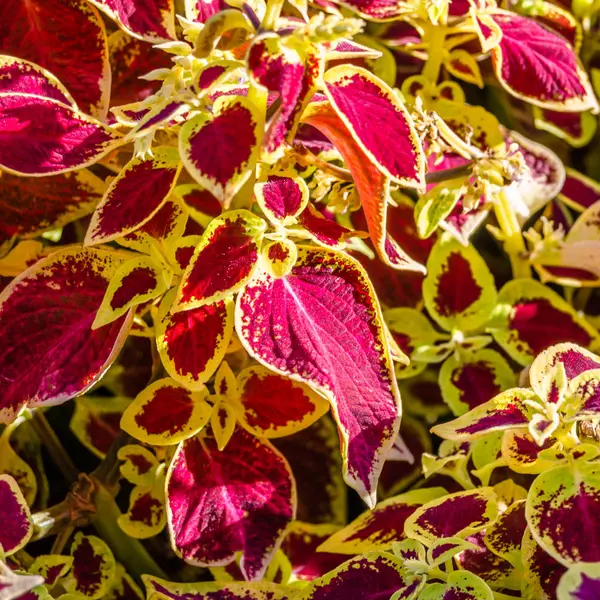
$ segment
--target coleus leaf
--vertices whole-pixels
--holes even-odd
[[[0,475],[0,514],[2,518],[3,526],[0,532],[0,548],[7,557],[25,546],[33,534],[33,524],[29,508],[17,483],[14,478],[6,474]]]
[[[164,270],[151,258],[147,256],[140,257],[128,260],[120,267],[112,278],[92,325],[92,329],[96,329],[114,321],[123,315],[132,307],[154,299],[166,291],[170,280]]]
[[[514,388],[501,393],[487,402],[476,407],[467,413],[450,422],[435,426],[431,431],[446,439],[461,440],[475,439],[496,430],[506,430],[510,428],[526,429],[534,410],[525,403],[538,397],[532,390],[524,388]]]
[[[181,168],[177,151],[171,147],[154,148],[152,158],[134,157],[119,173],[111,183],[92,217],[85,240],[86,245],[104,243],[115,239],[136,230],[150,220],[161,208],[175,184]]]
[[[385,21],[396,18],[406,12],[411,13],[412,9],[409,4],[403,1],[393,0],[345,0],[341,1],[337,0],[336,4],[340,4],[359,14],[361,16],[369,20],[381,21]]]
[[[487,530],[483,541],[490,550],[499,556],[508,560],[511,564],[517,568],[521,567],[521,544],[523,536],[527,527],[527,523],[525,515],[525,500],[519,500],[511,505],[503,512],[499,516],[495,523]]]
[[[232,336],[234,323],[233,300],[229,297],[209,305],[205,305],[178,313],[171,314],[176,292],[173,288],[162,300],[155,322],[158,351],[164,366],[169,375],[189,389],[196,391],[204,389],[204,384],[216,370],[225,354]]]
[[[277,278],[287,275],[291,270],[297,260],[298,251],[295,243],[288,239],[283,239],[272,242],[263,245],[261,252],[263,262],[262,266],[268,273]]]
[[[453,571],[448,577],[445,584],[434,583],[424,588],[423,592],[419,597],[420,600],[494,600],[494,594],[488,585],[478,576],[468,571]]]
[[[68,91],[60,81],[48,71],[33,63],[13,56],[6,56],[0,55],[0,93],[32,94],[38,96],[47,97],[77,108],[76,104]]]
[[[558,5],[547,1],[543,1],[534,7],[527,7],[523,12],[526,16],[531,17],[543,24],[548,28],[558,33],[569,42],[575,52],[579,54],[581,48],[582,36],[581,26],[577,19],[572,13]]]
[[[121,476],[134,485],[146,487],[151,486],[156,478],[156,472],[159,466],[156,456],[148,449],[136,444],[128,444],[120,448],[117,454],[117,458],[124,463],[120,467],[120,472]]]
[[[354,138],[342,119],[327,102],[313,102],[303,114],[303,121],[317,129],[333,142],[343,157],[346,164],[352,173],[354,184],[359,195],[371,239],[377,253],[385,265],[398,269],[424,272],[424,267],[408,256],[387,233],[387,208],[389,200],[389,180],[372,162],[362,147]]]
[[[540,446],[527,430],[523,429],[515,429],[506,431],[503,436],[501,449],[502,457],[506,462],[507,466],[513,471],[517,473],[530,474],[539,474],[555,466],[555,462],[539,457],[540,453],[551,448],[555,442],[554,438],[549,438]]]
[[[120,422],[122,414],[130,402],[130,398],[124,397],[103,397],[85,396],[76,400],[74,413],[69,424],[70,429],[82,445],[99,458],[104,458],[112,443],[117,437],[120,431]]]
[[[386,500],[376,505],[373,510],[365,512],[347,526],[336,532],[319,546],[319,551],[341,554],[362,554],[366,552],[389,550],[395,542],[399,542],[406,538],[404,531],[405,522],[417,508],[431,501],[443,497],[447,491],[438,487],[410,491]]]
[[[33,574],[39,574],[44,578],[46,587],[51,587],[62,577],[66,575],[72,567],[74,559],[70,556],[52,554],[50,555],[43,555],[36,557],[34,561],[27,571]]]
[[[562,576],[556,591],[558,600],[570,600],[576,598],[594,598],[600,591],[600,578],[595,565],[575,564]]]
[[[298,219],[298,224],[308,236],[312,240],[319,245],[327,248],[340,249],[344,248],[348,239],[354,236],[362,237],[362,234],[349,229],[341,225],[336,221],[331,213],[329,218],[322,212],[317,209],[312,203],[309,203],[300,215]]]
[[[227,209],[234,195],[238,192],[251,174],[258,158],[261,122],[261,118],[254,104],[242,96],[223,96],[215,102],[212,115],[202,113],[186,121],[179,134],[179,150],[181,159],[191,176],[202,186],[213,194]],[[206,148],[211,148],[213,152],[207,152]]]
[[[567,168],[565,181],[558,197],[570,207],[580,212],[589,207],[600,199],[600,184],[594,180],[572,169]]]
[[[598,339],[598,334],[585,320],[574,311],[570,304],[549,288],[533,280],[522,279],[509,282],[499,292],[497,305],[491,317],[489,329],[497,343],[505,350],[508,355],[520,364],[526,366],[532,361],[533,357],[554,344],[566,341],[574,342],[584,347],[589,346]]]
[[[98,12],[84,0],[35,0],[25,3],[20,0],[6,0],[0,9],[0,47],[4,53],[30,61],[51,72],[69,91],[82,111],[102,120],[106,117],[111,79],[105,27]],[[42,117],[47,121],[41,125],[45,129],[53,120],[39,113],[36,120]],[[31,90],[26,93],[39,93]]]
[[[236,331],[248,352],[266,366],[282,374],[311,385],[330,400],[338,423],[345,462],[345,480],[356,489],[370,506],[374,505],[377,482],[387,451],[392,445],[398,432],[400,411],[398,391],[392,369],[381,312],[365,273],[354,259],[332,251],[300,246],[297,263],[288,276],[277,279],[260,270],[238,297],[236,309]],[[340,348],[345,348],[342,361]]]
[[[523,573],[526,584],[526,588],[533,596],[542,600],[553,600],[556,596],[556,590],[562,576],[567,571],[566,567],[559,563],[541,548],[537,542],[533,539],[529,527],[523,536],[522,547],[522,553]]]
[[[5,346],[0,365],[5,376],[0,385],[3,400],[0,406],[0,421],[11,422],[24,406],[58,404],[85,392],[101,377],[115,358],[126,338],[132,315],[122,317],[110,325],[94,330],[91,326],[111,277],[122,263],[122,255],[104,250],[71,248],[59,251],[38,262],[15,279],[0,295],[0,331]]]
[[[63,581],[63,585],[68,592],[75,592],[93,600],[101,598],[109,589],[115,570],[116,563],[111,551],[103,540],[95,536],[87,536],[79,532],[75,535],[71,549],[71,554],[73,558],[73,565],[68,577]]]
[[[298,595],[298,600],[316,600],[320,599],[337,600],[380,600],[399,597],[410,598],[419,590],[425,580],[422,576],[414,575],[403,568],[403,562],[390,554],[373,552],[351,559],[324,576],[311,582]],[[397,592],[402,595],[394,596]]]
[[[106,14],[128,33],[133,36],[153,43],[176,39],[175,28],[174,0],[93,0],[91,2]]]
[[[255,437],[238,428],[223,451],[218,451],[214,439],[207,437],[189,439],[181,443],[169,468],[166,487],[169,531],[176,553],[189,563],[199,565],[224,565],[231,562],[237,552],[242,552],[241,571],[248,580],[256,580],[261,578],[271,558],[283,540],[285,528],[295,516],[296,494],[294,481],[287,462],[267,441]]]
[[[19,175],[39,176],[56,174],[84,167],[96,162],[122,142],[120,134],[106,127],[99,122],[56,100],[25,94],[0,94],[0,166],[11,173]]]
[[[107,600],[144,600],[144,595],[138,585],[126,571],[121,563],[117,563],[115,574],[112,585],[106,597]]]
[[[138,539],[146,539],[159,534],[164,528],[167,522],[166,515],[164,483],[165,485],[165,475],[163,471],[150,486],[136,486],[131,493],[127,512],[117,519],[118,526],[129,536]]]
[[[309,190],[307,185],[300,176],[269,175],[266,180],[256,184],[254,189],[257,201],[269,221],[275,225],[292,225],[296,223],[297,218],[305,209],[309,201]]]
[[[496,303],[496,290],[493,277],[484,261],[472,246],[463,247],[458,241],[448,234],[444,234],[438,240],[431,251],[427,265],[427,275],[423,283],[423,299],[428,312],[435,321],[447,331],[458,330],[465,332],[477,329],[487,320]]]
[[[249,583],[229,582],[174,583],[144,574],[142,578],[146,587],[148,600],[161,600],[165,598],[169,600],[287,600],[292,592],[291,588],[268,582],[253,582]]]
[[[342,477],[342,459],[337,431],[333,419],[324,416],[308,428],[291,435],[271,440],[273,445],[282,453],[290,465],[296,482],[298,499],[297,519],[305,521],[310,521],[314,523],[343,524],[347,522],[348,503],[347,488]]]
[[[465,537],[489,526],[497,517],[497,511],[496,496],[492,488],[487,487],[443,496],[433,500],[416,509],[408,518],[405,523],[405,534],[409,537],[429,546],[440,538],[449,537]]]
[[[360,144],[367,157],[385,176],[405,187],[423,188],[425,161],[420,141],[408,112],[395,94],[379,79],[361,67],[342,65],[327,71],[324,76],[326,94],[332,106],[344,123],[356,142]]]
[[[4,173],[0,179],[0,240],[9,239],[15,235],[25,238],[34,237],[48,230],[59,228],[92,212],[104,193],[105,186],[102,180],[88,170],[84,169],[78,171],[55,175],[51,177],[26,178]]]
[[[227,8],[227,4],[222,0],[211,0],[207,2],[204,0],[185,0],[185,12],[186,18],[193,22],[204,23],[211,17],[216,14]]]
[[[329,410],[329,403],[307,385],[280,375],[262,366],[254,366],[246,369],[239,374],[238,378],[240,410],[239,414],[240,422],[248,431],[261,438],[271,438],[289,435],[310,426]]]
[[[0,472],[14,479],[20,490],[27,505],[32,506],[36,498],[38,490],[38,484],[36,474],[30,465],[16,452],[11,443],[12,433],[9,429],[0,439]],[[26,432],[31,435],[30,431]]]
[[[153,383],[140,393],[123,414],[121,426],[124,430],[137,439],[146,443],[154,445],[164,445],[175,444],[194,435],[204,427],[210,417],[211,408],[205,400],[206,391],[192,392],[171,379],[165,378]]]
[[[597,507],[599,502],[600,470],[598,464],[576,461],[572,465],[560,466],[540,474],[530,487],[526,505],[526,516],[533,537],[544,550],[560,563],[566,566],[582,562],[599,562],[600,546],[597,541],[600,528],[597,517],[598,513]]]
[[[141,79],[142,76],[157,69],[170,68],[172,64],[168,54],[160,49],[154,47],[150,44],[129,36],[124,31],[118,30],[111,34],[108,39],[108,44],[112,76],[111,87],[111,106],[125,105],[144,100],[160,89],[160,82]]]
[[[336,525],[324,524],[312,524],[299,521],[294,521],[288,528],[285,539],[282,545],[282,551],[289,560],[293,576],[300,581],[310,581],[325,574],[334,569],[347,560],[346,555],[323,552],[316,549],[333,533],[340,527]]]
[[[539,107],[533,107],[534,123],[538,129],[549,132],[565,140],[573,147],[577,148],[582,147],[588,144],[594,136],[597,129],[597,119],[591,112],[573,113],[567,113],[556,111],[539,109]]]
[[[256,83],[279,95],[280,107],[272,117],[266,130],[263,145],[271,161],[280,156],[284,149],[286,142],[291,142],[296,133],[300,116],[316,90],[318,80],[321,75],[323,61],[318,47],[311,45],[302,46],[291,44],[285,38],[273,33],[267,33],[254,40],[248,51],[247,59],[249,74]]]
[[[227,211],[227,213],[212,220],[203,235],[183,275],[173,310],[179,312],[207,305],[224,299],[240,289],[250,280],[258,262],[260,245],[267,224],[264,220],[246,210]]]
[[[587,76],[570,44],[562,37],[556,34],[529,18],[505,11],[499,11],[492,14],[491,18],[502,34],[499,44],[492,49],[492,60],[497,77],[502,86],[511,94],[530,103],[547,109],[571,112],[577,112],[589,109],[598,111],[598,104]],[[488,37],[489,27],[480,23],[480,27],[484,38]]]
[[[450,407],[455,415],[460,415],[486,402],[493,397],[516,384],[516,378],[511,367],[501,354],[493,350],[485,348],[469,353],[462,353],[459,357],[452,355],[445,361],[440,370],[439,378],[440,386],[444,400]]]

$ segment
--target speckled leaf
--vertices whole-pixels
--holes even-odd
[[[598,596],[600,592],[600,574],[596,565],[575,564],[561,577],[557,590],[557,600],[569,600],[592,599]]]
[[[438,240],[432,250],[427,263],[427,275],[423,283],[423,299],[428,312],[435,321],[448,332],[457,329],[463,332],[475,330],[487,320],[496,302],[496,290],[493,277],[484,261],[472,246],[463,247],[458,241],[448,234],[444,234]]]
[[[499,292],[497,305],[492,315],[489,330],[496,341],[512,359],[525,366],[531,362],[533,357],[553,344],[568,341],[587,347],[598,340],[598,334],[572,307],[553,290],[534,280],[521,279],[508,282]]]
[[[427,546],[433,544],[438,538],[449,537],[465,537],[489,526],[497,517],[496,496],[492,488],[482,488],[475,490],[455,493],[435,499],[417,509],[408,518],[405,524],[405,531],[406,535],[421,542]]]
[[[523,536],[527,527],[527,523],[525,515],[525,501],[521,500],[512,504],[503,512],[499,516],[496,522],[487,530],[484,538],[484,542],[489,549],[497,555],[506,559],[518,569],[521,565],[521,544]]]
[[[219,452],[213,439],[206,437],[188,439],[179,446],[169,469],[166,487],[169,531],[176,553],[190,564],[201,565],[224,565],[231,562],[237,552],[242,552],[241,571],[248,580],[256,580],[261,578],[271,558],[283,540],[284,530],[295,516],[296,494],[295,485],[287,462],[268,442],[255,438],[243,430],[238,428],[223,451]]]
[[[445,361],[440,370],[439,380],[443,398],[456,416],[460,415],[486,402],[508,388],[513,387],[516,383],[516,377],[511,367],[504,357],[494,350],[485,348],[469,353],[463,353],[458,357],[454,354]]]
[[[166,378],[153,383],[137,396],[135,400],[131,403],[123,415],[121,426],[129,434],[145,443],[156,445],[164,445],[175,444],[194,435],[203,428],[208,421],[211,408],[205,400],[206,391],[192,392],[173,380]]]
[[[118,526],[129,536],[136,539],[146,539],[159,534],[164,528],[166,524],[165,489],[165,475],[163,471],[150,486],[136,486],[131,493],[127,512],[117,519]]]
[[[492,15],[493,22],[501,29],[502,35],[499,45],[492,49],[492,58],[496,74],[501,84],[508,92],[521,99],[544,108],[573,112],[589,109],[598,110],[598,105],[587,76],[570,44],[561,36],[556,34],[529,18],[503,11]]]
[[[0,534],[0,547],[5,556],[11,555],[25,546],[33,534],[33,524],[28,506],[18,485],[14,478],[6,474],[0,475],[0,513],[3,525]]]
[[[169,375],[191,390],[202,390],[205,383],[216,370],[225,354],[233,332],[233,301],[230,297],[211,304],[177,313],[171,314],[176,291],[172,289],[162,300],[156,320],[157,347],[163,364]]]
[[[365,273],[355,260],[336,252],[300,246],[298,261],[288,276],[277,279],[260,271],[238,297],[236,312],[236,330],[244,346],[258,361],[280,373],[313,386],[330,400],[339,426],[345,461],[345,480],[357,490],[371,507],[375,504],[376,484],[386,455],[397,435],[400,415],[399,396],[393,372],[380,309]]]
[[[24,238],[34,237],[46,231],[59,228],[92,212],[104,193],[105,185],[101,179],[86,169],[40,178],[26,178],[4,173],[0,179],[0,241],[10,238],[15,235]]]
[[[158,460],[152,451],[140,445],[134,444],[127,444],[119,449],[117,453],[117,458],[124,463],[120,467],[120,475],[133,485],[147,487],[152,485],[156,477],[156,472],[159,466]]]
[[[153,43],[176,39],[175,28],[174,0],[91,0],[95,5],[112,19],[130,35]]]
[[[488,585],[478,576],[468,571],[454,571],[449,575],[442,592],[439,596],[437,594],[420,596],[424,600],[494,600],[494,594]]]
[[[527,520],[533,536],[543,549],[561,564],[568,566],[577,562],[600,562],[600,546],[597,542],[600,537],[600,525],[598,507],[600,503],[600,465],[592,463],[576,462],[571,466],[560,466],[540,474],[533,483],[529,491],[526,507]]]
[[[18,175],[41,176],[62,173],[87,166],[96,162],[122,142],[120,134],[67,105],[52,99],[23,94],[0,94],[0,167],[9,172]]]
[[[280,375],[262,366],[254,366],[243,370],[238,377],[240,410],[239,415],[240,423],[249,431],[258,437],[271,438],[290,435],[311,425],[329,410],[329,404],[326,399],[315,392],[307,385]]]
[[[111,183],[92,217],[85,241],[87,245],[103,243],[110,241],[136,230],[150,220],[161,208],[175,184],[181,169],[176,149],[167,147],[153,149],[153,158],[133,158]]]
[[[106,116],[111,79],[105,27],[98,12],[84,0],[33,0],[26,2],[19,0],[5,0],[0,8],[0,47],[4,53],[30,61],[50,71],[68,89],[83,112],[102,119]],[[49,123],[42,123],[44,129]]]
[[[24,406],[58,404],[83,393],[99,379],[114,360],[126,338],[132,315],[125,316],[111,324],[93,331],[91,326],[112,275],[122,263],[122,255],[104,250],[71,248],[59,251],[40,261],[16,278],[0,295],[0,332],[4,349],[0,365],[4,377],[0,385],[2,400],[0,407],[0,421],[11,422]]]
[[[161,267],[151,258],[147,256],[140,256],[131,260],[127,260],[117,271],[111,280],[92,325],[92,329],[97,329],[116,320],[123,315],[132,307],[142,304],[159,296],[167,290],[169,279]]]
[[[37,556],[28,570],[30,574],[37,574],[44,577],[46,587],[52,587],[60,578],[65,576],[71,570],[73,563],[73,557],[69,556],[54,554],[49,555],[43,555]]]
[[[259,150],[259,135],[261,118],[254,104],[246,98],[239,96],[224,96],[215,101],[213,114],[201,113],[187,121],[181,129],[179,136],[179,148],[181,159],[189,173],[201,185],[216,197],[228,208],[232,199],[250,176],[258,158]]]
[[[528,527],[523,537],[522,546],[523,575],[526,583],[527,589],[532,596],[541,600],[555,600],[556,596],[556,589],[561,577],[567,570],[564,566],[559,563],[542,549],[533,538]]]
[[[258,262],[260,245],[267,224],[264,220],[246,210],[227,211],[227,213],[212,220],[203,235],[183,275],[173,309],[176,313],[208,305],[228,297],[241,288],[250,280]]]
[[[507,430],[503,436],[501,450],[503,458],[510,469],[516,473],[529,474],[539,474],[555,466],[554,462],[540,458],[539,454],[543,451],[548,450],[555,442],[554,438],[549,438],[541,446],[536,442],[526,429]]]
[[[64,580],[63,585],[68,592],[80,594],[89,599],[94,600],[103,597],[110,587],[115,570],[115,560],[110,549],[103,540],[95,536],[87,536],[79,532],[75,535],[71,549],[71,554],[73,558],[73,565],[68,577]]]
[[[377,504],[373,510],[365,512],[347,526],[334,534],[319,547],[319,551],[334,553],[355,555],[367,552],[389,550],[394,543],[405,539],[404,526],[408,518],[422,505],[446,495],[446,490],[438,487],[410,491]]]

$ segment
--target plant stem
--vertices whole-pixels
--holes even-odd
[[[341,181],[354,182],[350,171],[344,168],[333,165],[315,155],[309,150],[300,144],[294,144],[294,150],[299,162],[306,166],[310,165],[315,166],[323,171],[332,175]]]
[[[509,201],[504,192],[501,192],[496,198],[494,204],[494,209],[497,220],[504,235],[504,248],[509,257],[514,278],[526,278],[531,276],[530,267],[526,259],[523,257],[526,252],[526,248],[521,229],[513,209]]]
[[[465,165],[426,174],[425,180],[427,184],[436,183],[468,176],[472,171],[473,164],[471,162]]]
[[[39,408],[33,411],[31,422],[33,429],[44,445],[54,463],[59,467],[65,478],[70,483],[74,483],[77,479],[79,472],[68,454],[63,447],[58,437],[48,422],[45,416]]]
[[[92,523],[101,537],[110,547],[117,560],[124,565],[128,573],[139,581],[142,574],[149,574],[160,578],[167,579],[167,575],[154,560],[140,541],[129,536],[118,526],[118,519],[121,513],[112,495],[101,483],[96,480],[96,486],[94,494],[94,501],[96,508],[96,512],[92,519]]]
[[[429,30],[428,45],[428,59],[421,74],[435,84],[438,80],[443,58],[444,45],[447,29],[444,25],[435,25]]]
[[[284,0],[268,0],[267,5],[266,12],[262,24],[262,29],[266,31],[271,31],[275,29],[278,20],[282,9],[283,8]]]

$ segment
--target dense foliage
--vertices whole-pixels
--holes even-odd
[[[600,599],[600,311],[600,198],[596,85],[600,86],[598,4],[584,1],[506,0],[165,0],[0,0],[0,600],[139,600],[178,600],[507,600]]]

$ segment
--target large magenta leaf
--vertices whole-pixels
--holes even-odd
[[[214,438],[206,437],[188,439],[179,446],[169,469],[166,487],[169,530],[175,551],[187,562],[198,565],[224,565],[233,561],[236,553],[242,552],[240,567],[246,579],[253,580],[261,578],[271,558],[283,540],[285,528],[295,516],[296,500],[295,484],[287,462],[266,440],[261,440],[238,428],[223,451],[219,451]]]
[[[120,143],[120,134],[104,126],[99,122],[78,112],[71,107],[52,99],[35,96],[13,94],[0,95],[0,167],[13,173],[21,175],[50,175],[81,168],[94,163]]]
[[[510,93],[533,104],[546,108],[574,112],[582,111],[587,109],[598,110],[598,105],[587,76],[572,47],[564,38],[539,24],[535,20],[508,12],[502,11],[492,16],[493,23],[500,28],[502,35],[499,45],[492,49],[492,58],[496,73],[502,85]],[[482,31],[485,38],[487,28],[483,24]]]
[[[26,59],[47,69],[66,86],[82,111],[102,119],[106,116],[111,78],[105,28],[101,18],[96,9],[84,0],[3,0],[0,4],[0,47],[3,53]]]
[[[40,261],[16,278],[0,295],[0,336],[3,346],[0,362],[0,422],[11,422],[25,405],[59,404],[86,391],[102,376],[122,346],[129,328],[130,317],[125,316],[110,324],[95,330],[91,326],[112,276],[122,263],[121,255],[103,250],[71,248],[59,251]]]
[[[311,385],[330,400],[339,426],[346,466],[345,480],[357,490],[370,506],[374,506],[378,479],[386,456],[398,433],[400,414],[399,395],[392,367],[380,308],[366,274],[356,261],[342,254],[323,249],[300,247],[297,262],[288,276],[275,279],[261,270],[239,296],[236,311],[236,326],[238,335],[251,355],[268,367]]]

